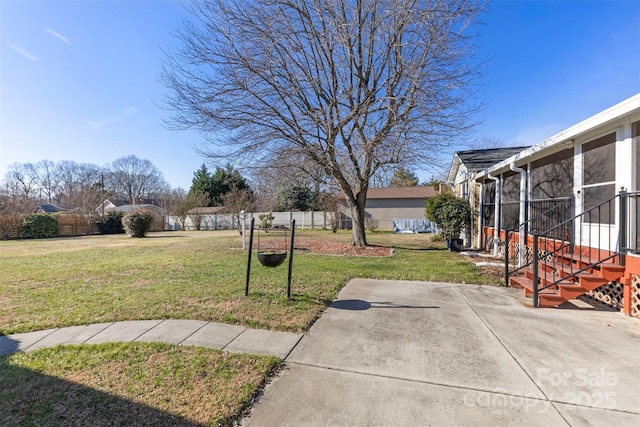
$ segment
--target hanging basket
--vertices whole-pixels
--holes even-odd
[[[262,252],[257,253],[258,260],[263,266],[268,267],[276,267],[282,264],[285,260],[287,256],[287,252],[281,252],[266,251]]]

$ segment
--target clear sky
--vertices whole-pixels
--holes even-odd
[[[0,178],[4,177],[8,164],[66,160],[104,165],[120,157],[131,155],[150,160],[173,187],[189,188],[194,171],[205,161],[193,149],[204,141],[198,133],[169,131],[162,126],[162,98],[167,92],[158,80],[165,49],[177,43],[171,34],[188,16],[179,2],[169,0],[123,1],[68,0],[64,1],[0,0]],[[486,84],[478,93],[487,106],[484,121],[469,141],[486,137],[523,145],[534,144],[640,92],[640,0],[616,1],[495,1],[480,30],[480,56],[489,59],[484,71]],[[448,165],[454,150],[467,147],[453,147],[444,162]],[[422,179],[429,178],[417,171]]]

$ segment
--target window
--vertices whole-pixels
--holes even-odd
[[[614,203],[604,203],[615,196],[615,177],[616,133],[614,132],[584,144],[583,149],[583,210],[586,222],[606,224],[611,224],[615,223]]]

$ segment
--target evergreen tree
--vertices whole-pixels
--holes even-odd
[[[194,173],[194,177],[192,180],[192,185],[188,193],[200,193],[205,194],[208,200],[207,206],[213,206],[211,199],[212,176],[208,170],[205,164],[201,164],[203,165]]]
[[[212,206],[219,206],[223,205],[223,196],[235,189],[239,191],[248,190],[252,192],[250,186],[243,176],[242,177],[238,171],[233,169],[234,168],[228,163],[225,168],[217,167],[215,172],[211,177],[209,192],[212,204]]]
[[[400,187],[417,186],[419,181],[417,175],[413,171],[400,167],[395,170],[390,183],[390,187]]]

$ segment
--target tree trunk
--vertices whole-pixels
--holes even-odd
[[[365,214],[366,192],[360,192],[356,194],[355,203],[348,197],[346,199],[347,204],[351,214],[352,222],[352,237],[351,246],[367,246],[365,230]]]

